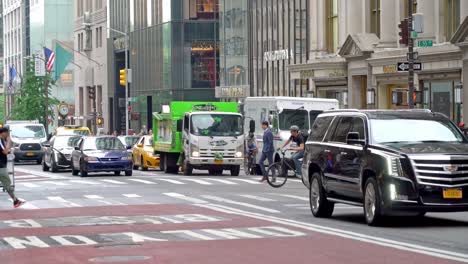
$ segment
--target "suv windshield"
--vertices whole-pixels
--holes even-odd
[[[237,136],[242,135],[242,119],[239,115],[211,114],[196,114],[191,116],[191,126],[190,130],[193,135],[204,136]]]
[[[87,139],[84,141],[83,150],[124,150],[125,148],[121,141],[118,139],[114,137],[105,137],[101,138],[91,138]]]
[[[11,135],[12,137],[21,138],[45,138],[46,136],[45,130],[44,126],[40,125],[9,125],[9,126],[11,130]]]
[[[282,130],[289,130],[291,126],[295,125],[299,127],[301,129],[309,129],[309,113],[305,110],[298,110],[284,109],[279,115],[279,129]]]
[[[371,121],[372,134],[374,142],[382,144],[399,143],[430,142],[462,142],[464,141],[463,137],[451,122],[440,120],[427,120],[405,119],[393,119],[389,120],[385,119],[372,119]]]

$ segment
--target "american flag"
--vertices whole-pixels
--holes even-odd
[[[51,50],[45,47],[44,48],[44,52],[46,59],[46,67],[47,71],[51,72],[54,66],[55,58],[55,53]]]

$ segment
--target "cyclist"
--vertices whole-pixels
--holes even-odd
[[[296,143],[296,147],[289,147],[288,150],[296,151],[296,153],[292,156],[292,160],[294,161],[296,172],[297,177],[302,178],[302,170],[301,172],[302,161],[299,160],[303,158],[305,145],[304,138],[300,132],[298,126],[294,125],[290,127],[291,136],[285,143],[282,148],[283,149],[289,144],[292,142]]]
[[[256,154],[258,150],[257,149],[257,144],[254,133],[250,132],[247,139],[247,145],[249,153]]]

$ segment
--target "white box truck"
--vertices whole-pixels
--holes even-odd
[[[292,125],[297,125],[302,130],[309,133],[316,116],[326,110],[339,109],[339,102],[335,99],[309,98],[290,97],[247,97],[243,107],[244,111],[245,127],[247,131],[255,124],[255,129],[254,133],[256,138],[259,151],[261,151],[263,144],[262,145],[263,132],[261,125],[262,121],[269,121],[274,137],[274,144],[275,150],[281,147],[290,137],[290,132],[289,130]],[[274,158],[277,162],[280,157],[279,153],[275,153]],[[285,156],[290,157],[291,153],[287,153]],[[257,155],[257,162],[261,156]]]

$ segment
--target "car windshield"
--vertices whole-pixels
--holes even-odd
[[[420,142],[424,143],[445,142],[463,142],[464,139],[457,129],[451,122],[440,120],[427,120],[405,119],[392,119],[388,120],[384,119],[371,119],[371,132],[375,143],[385,144],[400,143],[416,143]]]
[[[242,135],[242,120],[241,116],[237,115],[228,114],[196,114],[191,116],[191,133],[195,135],[202,136],[238,136]]]
[[[11,136],[13,137],[20,138],[45,138],[46,134],[44,126],[40,125],[10,125],[11,132]]]
[[[125,140],[125,144],[128,146],[132,146],[136,144],[139,139],[139,137],[126,137]]]
[[[301,109],[297,110],[285,109],[279,114],[279,129],[282,130],[289,130],[291,126],[295,125],[299,127],[301,129],[309,129],[309,115],[307,111]]]
[[[64,129],[57,133],[59,135],[74,135],[87,136],[89,135],[89,131],[87,130],[68,129],[67,129]]]
[[[65,148],[70,147],[72,148],[77,145],[78,141],[82,138],[78,136],[71,136],[73,137],[65,136],[59,136],[61,137],[56,137],[54,140],[54,148]]]
[[[84,141],[83,150],[124,150],[125,148],[121,141],[117,138],[113,137],[103,137],[101,138],[89,138]]]

